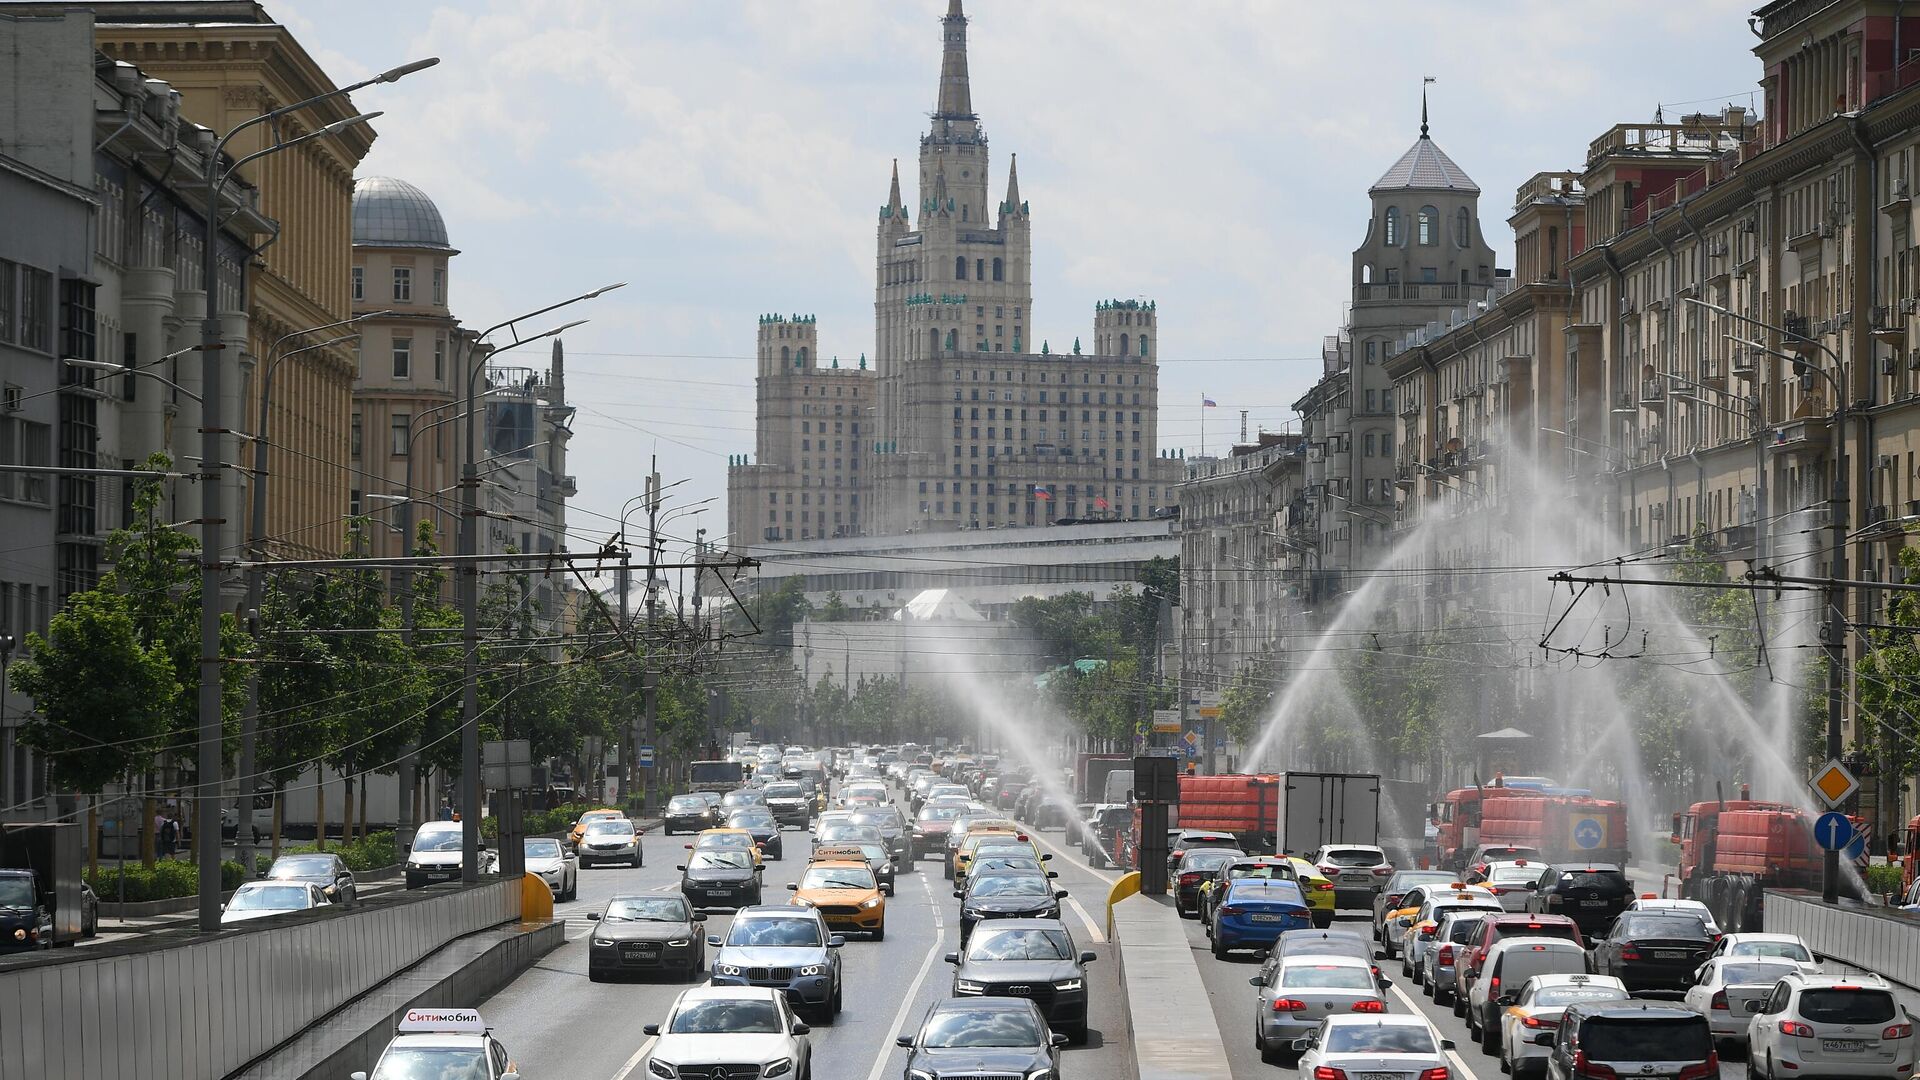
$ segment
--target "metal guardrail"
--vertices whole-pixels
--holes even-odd
[[[72,1080],[195,1080],[224,1076],[271,1050],[354,998],[458,937],[519,918],[521,882],[516,878],[453,891],[434,890],[318,915],[269,919],[210,938],[187,934],[129,946],[63,950],[0,971],[0,1076]]]
[[[1877,972],[1906,987],[1920,989],[1920,919],[1893,909],[1850,905],[1828,906],[1814,892],[1768,889],[1765,894],[1764,923],[1766,931],[1797,934],[1817,956],[1839,960],[1860,969]]]

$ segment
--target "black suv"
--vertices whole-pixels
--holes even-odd
[[[1619,1077],[1654,1075],[1675,1080],[1713,1080],[1720,1072],[1707,1017],[1684,1007],[1639,1002],[1574,1004],[1566,1009],[1557,1030],[1535,1034],[1535,1043],[1551,1047],[1546,1068],[1549,1080],[1615,1080]]]
[[[1527,910],[1533,913],[1561,915],[1572,919],[1586,936],[1596,936],[1603,933],[1634,899],[1632,885],[1620,867],[1608,864],[1585,864],[1575,863],[1545,867],[1532,887]]]
[[[1683,992],[1691,985],[1694,972],[1704,963],[1716,940],[1699,917],[1679,912],[1657,911],[1636,911],[1622,914],[1605,937],[1592,943],[1592,973],[1617,976],[1630,992],[1657,991]]]

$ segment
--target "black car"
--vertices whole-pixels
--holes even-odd
[[[36,892],[36,882],[32,872],[24,869],[0,869],[0,952],[12,950],[51,947],[53,930],[52,918]]]
[[[776,820],[783,826],[792,825],[804,828],[810,823],[814,810],[814,800],[800,783],[793,781],[780,781],[768,784],[763,790],[766,796],[766,803]]]
[[[1095,953],[1078,950],[1065,926],[1057,920],[997,920],[977,930],[961,952],[946,954],[946,960],[956,966],[951,990],[954,997],[1024,997],[1037,1005],[1050,1027],[1076,1042],[1085,1042],[1088,1028],[1088,994],[1084,964],[1095,961]]]
[[[1587,937],[1600,935],[1629,905],[1635,897],[1632,885],[1620,867],[1614,865],[1573,863],[1545,867],[1533,886],[1527,909],[1531,913],[1562,915],[1573,920]]]
[[[1175,869],[1188,850],[1201,848],[1218,848],[1236,852],[1244,852],[1237,837],[1232,834],[1215,830],[1175,829],[1170,832],[1168,846],[1168,868],[1170,872]]]
[[[681,890],[688,903],[697,908],[738,908],[760,904],[762,900],[761,880],[754,868],[752,852],[743,849],[708,848],[692,851],[685,865],[676,868],[682,872]]]
[[[852,824],[878,828],[894,861],[903,862],[909,858],[909,831],[905,817],[896,806],[881,806],[850,811],[847,821]]]
[[[669,801],[662,818],[662,833],[670,836],[676,832],[696,832],[719,825],[718,814],[706,799],[698,795],[679,795]]]
[[[1549,1080],[1615,1080],[1620,1077],[1653,1076],[1692,1080],[1713,1080],[1720,1072],[1707,1017],[1689,1009],[1647,1002],[1570,1004],[1556,1029],[1534,1035],[1535,1044],[1551,1047],[1547,1062]]]
[[[744,787],[725,793],[720,800],[720,812],[724,815],[728,815],[737,810],[755,807],[763,808],[768,804],[762,789],[755,787]]]
[[[1052,1033],[1035,1003],[1014,998],[955,998],[933,1004],[916,1035],[899,1035],[897,1045],[910,1049],[904,1075],[935,1080],[989,1076],[1059,1076],[1059,1047],[1068,1042],[1066,1035]]]
[[[750,834],[766,859],[779,861],[783,856],[783,844],[780,825],[769,810],[758,806],[733,811],[727,818],[726,827],[744,830]]]
[[[1095,807],[1088,815],[1082,843],[1082,854],[1097,867],[1112,862],[1117,835],[1123,830],[1131,827],[1132,811],[1128,806],[1116,804],[1102,804]]]
[[[339,855],[328,852],[283,855],[275,860],[263,876],[269,880],[308,882],[319,885],[331,903],[351,903],[357,899],[357,888],[353,873]]]
[[[1199,917],[1199,887],[1220,867],[1240,857],[1241,853],[1233,849],[1210,848],[1189,850],[1174,870],[1176,912],[1181,917]]]
[[[1067,891],[1055,889],[1052,880],[1040,872],[1003,870],[968,878],[965,890],[955,890],[955,896],[961,900],[960,913],[961,942],[964,946],[978,921],[997,919],[1059,919],[1061,912],[1059,901],[1067,896]]]
[[[1629,911],[1617,918],[1607,936],[1593,943],[1593,973],[1616,976],[1631,992],[1654,991],[1684,992],[1693,980],[1693,973],[1704,963],[1716,940],[1699,917],[1682,913]]]
[[[705,915],[695,912],[683,898],[654,895],[616,895],[604,911],[587,915],[596,925],[591,932],[588,953],[589,980],[599,982],[614,974],[671,971],[691,980],[705,969],[706,943],[696,924],[704,922]]]

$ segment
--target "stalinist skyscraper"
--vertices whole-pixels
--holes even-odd
[[[1016,159],[1010,155],[1000,199],[991,201],[989,141],[974,107],[967,62],[967,20],[960,0],[952,0],[942,25],[942,59],[935,107],[919,145],[917,198],[911,213],[903,196],[897,160],[877,224],[874,362],[842,367],[820,364],[815,323],[809,315],[763,315],[758,330],[756,451],[729,469],[729,532],[732,545],[953,529],[1042,526],[1064,519],[1137,519],[1173,502],[1180,467],[1158,456],[1156,439],[1158,324],[1155,304],[1139,298],[1097,301],[1090,340],[1056,348],[1036,341],[1030,206],[1021,193]]]

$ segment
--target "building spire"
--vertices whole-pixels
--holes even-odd
[[[892,215],[898,215],[903,209],[903,205],[898,167],[898,159],[894,158],[892,166],[892,177],[888,208]]]
[[[959,120],[976,118],[971,105],[966,49],[966,30],[967,20],[962,8],[962,0],[950,0],[948,13],[943,19],[943,56],[935,115],[936,119]]]
[[[1012,154],[1010,158],[1009,174],[1005,194],[1005,201],[1009,213],[1016,213],[1020,211],[1021,200],[1019,192],[1017,170],[1017,154]]]
[[[1429,124],[1427,86],[1436,82],[1436,78],[1431,76],[1425,76],[1422,83],[1422,100],[1420,138],[1424,139],[1428,138]]]

